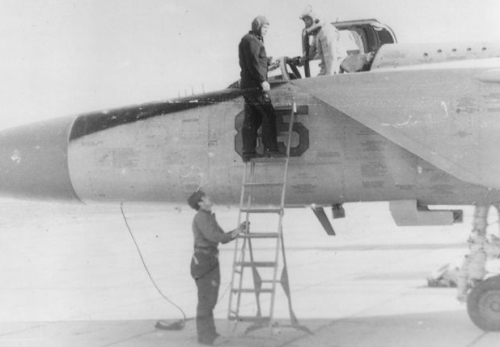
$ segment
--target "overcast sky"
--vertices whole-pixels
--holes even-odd
[[[44,0],[0,0],[0,109],[2,113],[0,129],[42,119],[78,114],[84,112],[167,99],[192,90],[196,93],[221,89],[239,78],[237,46],[241,38],[250,28],[250,23],[255,16],[261,14],[267,16],[271,23],[266,43],[268,54],[275,57],[300,55],[301,49],[300,39],[303,23],[297,18],[308,3],[330,21],[375,18],[393,28],[400,42],[479,41],[500,41],[500,1],[496,0],[303,0]]]

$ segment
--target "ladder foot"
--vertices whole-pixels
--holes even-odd
[[[246,329],[244,333],[245,335],[254,331],[266,328],[268,328],[268,325],[260,324],[253,324]]]
[[[295,323],[293,323],[289,325],[281,325],[277,322],[275,322],[271,325],[260,322],[261,323],[255,323],[250,326],[246,329],[244,333],[245,335],[254,331],[271,328],[271,329],[284,328],[292,328],[296,330],[301,331],[305,333],[310,335],[314,335],[312,331],[308,328],[305,326]]]
[[[296,324],[293,324],[292,326],[294,329],[302,331],[310,335],[314,335],[312,331],[305,326]]]

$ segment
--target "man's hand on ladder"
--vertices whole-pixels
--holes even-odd
[[[231,235],[233,239],[237,237],[241,232],[248,232],[249,230],[249,228],[250,222],[243,222],[234,230],[233,230]]]

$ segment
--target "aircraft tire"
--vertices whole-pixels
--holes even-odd
[[[500,331],[500,276],[495,276],[483,281],[477,282],[469,294],[467,300],[467,310],[470,318],[476,326],[485,331]]]

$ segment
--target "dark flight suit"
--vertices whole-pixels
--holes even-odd
[[[239,45],[239,62],[241,69],[241,87],[245,102],[244,117],[242,132],[243,146],[243,155],[255,155],[256,142],[258,129],[262,124],[262,139],[265,149],[272,152],[278,152],[276,120],[276,114],[270,98],[268,94],[262,90],[262,82],[267,81],[268,66],[269,62],[262,37],[253,31],[251,31],[243,37]]]
[[[214,322],[213,311],[217,302],[220,283],[220,270],[218,258],[218,243],[226,243],[233,240],[230,232],[226,233],[221,229],[217,222],[213,213],[200,209],[195,216],[192,224],[192,228],[194,237],[194,252],[191,263],[191,275],[195,281],[198,291],[198,299],[196,323],[197,327],[198,342],[206,344],[211,344],[219,335],[216,331]]]

